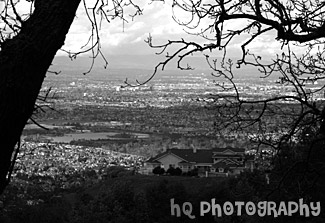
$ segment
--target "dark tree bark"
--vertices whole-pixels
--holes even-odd
[[[7,176],[12,163],[12,157],[15,151],[15,145],[19,142],[22,131],[26,123],[32,114],[34,109],[35,102],[48,69],[56,53],[64,43],[66,35],[74,19],[76,11],[81,0],[35,0],[35,10],[28,20],[23,23],[21,30],[15,37],[7,40],[2,44],[0,54],[0,155],[0,194],[3,192],[9,181]]]

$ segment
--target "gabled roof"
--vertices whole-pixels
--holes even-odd
[[[228,147],[226,148],[217,148],[213,149],[213,158],[224,157],[234,157],[243,156],[245,153],[245,149],[241,148],[236,148]]]
[[[185,162],[194,163],[211,163],[213,162],[212,157],[212,150],[206,150],[208,149],[202,150],[196,150],[196,152],[193,151],[193,149],[179,149],[173,148],[175,149],[169,149],[166,151],[152,158],[151,158],[146,162],[155,160],[157,161],[161,158],[169,154],[172,154],[180,158]]]
[[[155,159],[154,158],[154,157],[151,158],[146,161],[146,163],[161,163]]]
[[[239,153],[240,154],[245,153],[245,149],[243,148],[239,148],[227,147],[225,148],[214,148],[213,151],[215,153],[233,154]]]
[[[221,161],[216,163],[211,166],[214,168],[227,168],[225,167],[230,168],[243,167],[244,165],[240,163],[230,160],[223,160]]]
[[[226,148],[222,153],[229,154],[235,154],[236,152],[230,148]]]
[[[179,163],[179,164],[186,165],[192,165],[192,163],[186,161],[182,161],[180,162]]]
[[[181,149],[175,148],[169,149],[162,153],[154,157],[149,159],[147,162],[153,163],[154,162],[159,162],[159,158],[160,159],[170,154],[171,154],[183,160],[180,162],[185,163],[213,163],[213,157],[217,154],[218,154],[231,157],[232,156],[242,154],[246,151],[242,148],[234,148],[228,147],[226,148],[202,149],[197,149],[195,153],[193,149]]]
[[[218,162],[220,163],[213,164],[212,167],[213,168],[229,168],[229,166],[224,162]]]

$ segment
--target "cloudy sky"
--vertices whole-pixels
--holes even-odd
[[[161,44],[166,43],[168,39],[173,40],[177,40],[184,39],[198,42],[202,44],[209,43],[200,38],[186,34],[183,26],[178,25],[172,18],[173,14],[171,5],[173,0],[166,0],[165,3],[160,0],[151,1],[133,0],[134,4],[139,4],[143,11],[143,15],[137,16],[133,19],[127,15],[135,13],[133,7],[124,7],[123,9],[126,16],[127,22],[117,19],[109,22],[103,22],[100,31],[100,36],[103,52],[107,55],[132,55],[136,54],[145,55],[151,55],[158,51],[152,49],[144,42],[150,34],[153,38],[155,44]],[[79,52],[87,41],[91,32],[91,25],[86,15],[82,0],[75,19],[70,30],[66,40],[63,49],[74,52]],[[275,40],[276,33],[268,33],[250,43],[250,49],[262,55],[274,55],[280,52],[281,44]],[[236,37],[228,49],[229,56],[240,55],[240,46],[248,36],[241,35]],[[243,28],[245,21],[235,20],[225,25],[225,29],[230,29]],[[173,9],[177,18],[185,22],[191,17],[182,10]],[[30,7],[30,3],[26,1],[20,1],[19,6],[19,10],[21,14],[29,12]],[[93,7],[95,0],[86,0],[87,8]],[[0,0],[0,9],[4,7],[4,3]],[[111,2],[117,0],[104,0],[104,2]],[[65,55],[62,51],[57,55]],[[107,6],[105,10],[111,8],[111,6]],[[207,22],[203,22],[203,26],[207,24]]]
[[[171,0],[164,3],[156,1],[150,4],[146,3],[142,5],[143,11],[143,15],[135,17],[133,21],[129,16],[127,23],[119,19],[115,19],[109,23],[104,22],[100,31],[101,40],[103,51],[106,55],[141,54],[152,54],[158,51],[152,49],[144,42],[150,34],[153,37],[154,43],[159,44],[165,43],[168,39],[175,40],[179,40],[183,38],[187,40],[194,40],[203,43],[209,43],[200,38],[186,34],[183,27],[179,25],[173,20],[172,15]],[[66,39],[64,48],[65,50],[78,51],[86,43],[91,32],[91,26],[85,14],[84,7],[81,5],[74,22]],[[266,35],[253,43],[251,48],[264,54],[275,54],[280,45],[274,40],[274,36],[270,35]],[[229,48],[229,52],[234,55],[238,55],[240,44],[244,41],[243,37],[239,37]],[[180,20],[185,21],[189,18],[187,14],[180,11],[175,12]],[[243,26],[239,21],[236,23],[232,22],[231,27],[232,28]],[[133,12],[131,9],[124,14],[129,14]],[[58,55],[63,54],[60,51]]]
[[[159,50],[150,48],[145,42],[150,34],[153,38],[154,44],[161,44],[165,43],[169,40],[179,40],[182,38],[189,41],[195,41],[204,44],[210,43],[194,35],[186,34],[183,26],[178,25],[173,19],[173,13],[171,5],[171,0],[164,3],[158,0],[154,1],[150,4],[146,1],[140,0],[133,0],[135,3],[140,5],[143,10],[143,15],[136,16],[132,21],[131,17],[126,16],[127,22],[123,22],[120,18],[109,22],[104,21],[101,26],[100,36],[102,51],[106,57],[111,58],[115,55],[154,55]],[[91,33],[91,24],[85,13],[85,8],[82,1],[80,6],[65,42],[63,49],[72,52],[77,52],[86,48],[82,48],[87,42]],[[280,44],[275,40],[275,33],[269,33],[257,39],[250,45],[250,50],[263,56],[275,56],[276,53],[281,53]],[[241,35],[236,37],[227,50],[229,56],[238,58],[241,54],[240,46],[248,36]],[[234,29],[243,27],[243,22],[238,20],[224,25],[228,29]],[[177,18],[185,22],[189,20],[189,16],[181,10],[175,11]],[[28,12],[29,9],[27,1],[21,1],[21,12]],[[134,9],[130,7],[126,7],[124,13],[125,15],[134,14]],[[86,0],[88,9],[92,7],[95,0]],[[222,56],[222,52],[215,50],[212,56],[218,57]],[[62,50],[57,53],[58,56],[66,55]],[[203,26],[207,24],[207,22],[203,22]]]
[[[150,4],[146,3],[141,5],[143,10],[143,15],[137,16],[132,20],[132,18],[127,16],[126,19],[129,21],[125,22],[119,19],[114,20],[109,23],[103,21],[100,33],[102,47],[106,54],[150,54],[154,51],[144,42],[148,37],[150,33],[156,43],[163,43],[169,39],[176,39],[178,40],[185,35],[183,28],[177,24],[172,18],[172,14],[171,5],[168,3],[165,4],[161,2],[154,2]],[[91,29],[89,21],[85,15],[84,7],[81,5],[78,11],[77,16],[70,30],[64,49],[75,51],[79,50],[82,45],[87,42]],[[124,14],[133,14],[134,12],[133,8],[129,7]]]

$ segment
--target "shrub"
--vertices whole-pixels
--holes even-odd
[[[153,173],[157,175],[163,175],[165,173],[165,169],[160,167],[159,165],[158,167],[157,167],[153,169]]]

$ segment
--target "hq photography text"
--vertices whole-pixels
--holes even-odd
[[[240,216],[246,214],[250,216],[254,215],[258,215],[260,217],[270,216],[275,218],[281,216],[290,216],[297,215],[307,217],[315,216],[319,216],[321,212],[321,206],[320,202],[316,202],[304,203],[303,199],[299,199],[298,201],[290,201],[286,202],[282,201],[278,203],[271,201],[261,201],[256,203],[249,201],[248,202],[240,201],[231,202],[227,201],[222,204],[217,203],[216,199],[211,199],[211,202],[205,201],[201,201],[199,205],[200,209],[198,214],[203,217],[209,214],[213,216],[220,217],[234,215]],[[173,197],[170,201],[171,215],[177,217],[181,217],[183,214],[191,219],[195,219],[197,217],[192,213],[194,212],[192,203],[186,202],[178,205]]]

